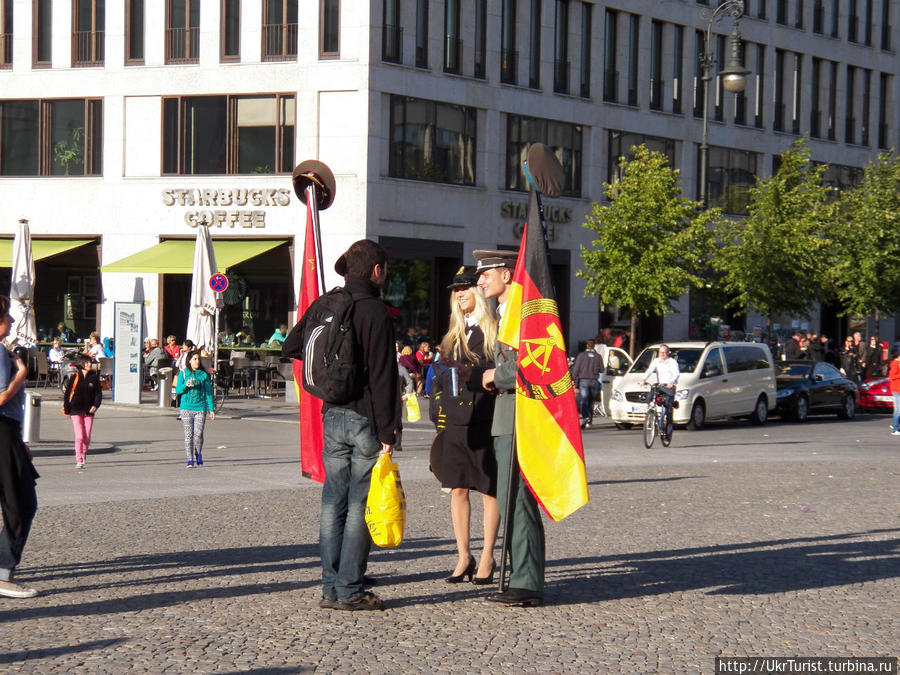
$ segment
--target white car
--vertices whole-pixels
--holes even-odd
[[[681,371],[676,389],[676,408],[673,412],[674,423],[693,429],[701,429],[707,420],[740,417],[748,417],[756,424],[764,424],[776,404],[776,389],[774,365],[768,345],[749,342],[669,342],[670,358],[675,358]],[[639,384],[661,345],[657,344],[645,348],[625,374],[614,379],[609,404],[610,416],[619,428],[623,428],[642,423],[647,409],[647,399],[651,383]]]

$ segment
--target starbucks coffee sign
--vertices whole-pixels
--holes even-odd
[[[164,205],[170,207],[190,207],[184,213],[185,223],[192,228],[203,225],[213,228],[266,228],[266,212],[263,207],[282,207],[290,205],[291,195],[290,189],[245,189],[239,188],[223,189],[219,188],[185,189],[174,188],[162,190],[162,200]]]

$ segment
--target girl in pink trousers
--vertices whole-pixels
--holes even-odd
[[[84,469],[86,455],[89,447],[94,416],[102,401],[102,391],[98,373],[92,369],[92,361],[90,357],[82,354],[78,358],[77,362],[79,369],[69,380],[66,384],[63,402],[63,413],[71,418],[74,430],[76,468]]]

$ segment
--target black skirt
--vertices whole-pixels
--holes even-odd
[[[496,496],[497,467],[492,445],[491,430],[490,423],[467,426],[448,425],[444,431],[441,481],[444,488],[464,488],[477,491],[490,496]]]

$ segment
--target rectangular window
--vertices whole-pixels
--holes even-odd
[[[704,113],[704,107],[706,100],[707,85],[703,78],[703,71],[702,64],[704,57],[706,48],[705,43],[705,32],[701,30],[695,30],[695,37],[694,81],[693,92],[693,115],[698,118],[702,118]]]
[[[639,29],[640,15],[629,14],[629,53],[628,76],[628,105],[635,106],[639,105],[638,86],[639,64]]]
[[[859,37],[858,33],[859,29],[859,20],[857,0],[848,0],[849,4],[848,9],[848,41],[853,42],[858,42]]]
[[[102,99],[69,99],[64,100],[30,100],[0,101],[0,176],[102,176]]]
[[[402,63],[401,42],[402,31],[400,23],[400,0],[385,0],[383,9],[382,59],[387,62],[398,63]]]
[[[240,0],[222,0],[221,7],[221,23],[220,30],[221,48],[220,60],[224,62],[240,60],[240,22],[241,4]]]
[[[767,0],[757,0],[757,18],[762,19],[766,19],[767,13]]]
[[[516,10],[517,0],[502,0],[501,37],[501,82],[513,85],[517,83],[518,53],[516,49]]]
[[[800,121],[802,102],[802,54],[794,53],[793,58],[792,98],[793,103],[791,119],[792,123],[792,133],[796,134],[800,134]]]
[[[126,55],[125,62],[129,65],[139,65],[144,63],[144,0],[126,0]]]
[[[873,13],[873,0],[866,0],[865,11],[864,43],[867,46],[872,46]]]
[[[170,64],[199,63],[199,30],[200,0],[166,0],[166,38],[165,63]]]
[[[0,69],[8,69],[12,67],[13,59],[13,13],[12,8],[13,4],[13,0],[0,0]]]
[[[609,102],[618,102],[617,42],[617,25],[618,13],[613,10],[607,9],[605,13],[605,20],[604,69],[604,77],[603,100]]]
[[[623,157],[629,161],[633,160],[634,156],[632,148],[643,144],[648,150],[664,154],[668,159],[670,167],[675,167],[675,141],[667,138],[613,130],[609,130],[609,143],[607,177],[607,181],[611,186],[622,179],[622,171],[620,165],[620,161]]]
[[[774,91],[774,108],[773,129],[776,131],[785,131],[785,104],[784,100],[785,76],[785,59],[786,55],[784,50],[776,49]]]
[[[198,175],[290,173],[293,169],[294,150],[295,100],[293,95],[278,94],[255,96],[225,96],[175,97],[163,99],[163,175]]]
[[[817,34],[824,34],[824,0],[813,0],[813,32]]]
[[[840,0],[830,0],[831,4],[831,37],[835,38],[839,38]]]
[[[569,21],[568,0],[556,0],[555,9],[554,72],[554,92],[569,94],[569,78],[570,66],[568,58],[568,27]]]
[[[845,111],[845,143],[852,144],[856,142],[855,137],[856,118],[854,116],[855,88],[855,82],[856,68],[848,64],[846,71],[846,88]]]
[[[52,0],[34,0],[33,5],[33,66],[37,68],[52,66]]]
[[[462,41],[460,37],[460,5],[459,0],[444,0],[444,72],[457,74],[461,73],[461,61]]]
[[[878,145],[879,149],[888,149],[890,144],[890,138],[888,121],[889,117],[890,103],[889,99],[891,90],[890,85],[890,75],[886,73],[880,73],[878,110],[879,119],[878,130]]]
[[[828,96],[827,133],[827,138],[832,141],[836,140],[836,119],[838,62],[830,62],[830,68]]]
[[[581,41],[580,78],[580,96],[584,98],[590,98],[591,61],[592,21],[592,4],[585,2],[582,5],[581,28]]]
[[[531,0],[530,26],[529,79],[529,87],[535,89],[540,87],[541,38],[541,0]]]
[[[319,59],[339,58],[340,49],[340,0],[320,0],[320,24],[319,47]]]
[[[104,59],[105,29],[105,0],[76,0],[72,3],[73,13],[72,64],[75,67],[103,65]]]
[[[753,76],[755,80],[754,95],[754,126],[757,128],[764,128],[764,100],[763,96],[764,92],[765,66],[765,45],[760,44],[756,46],[756,68]]]
[[[788,21],[788,11],[787,7],[788,3],[788,0],[776,0],[776,23],[783,25],[787,25]]]
[[[662,69],[663,34],[663,26],[662,22],[652,19],[651,27],[650,61],[649,104],[650,110],[662,110],[663,106],[662,102],[663,86],[661,77]]]
[[[812,91],[809,133],[812,138],[820,138],[822,133],[822,118],[821,103],[822,85],[821,81],[822,77],[822,59],[813,56],[812,61],[812,70],[811,81]]]
[[[474,36],[475,40],[474,49],[474,77],[481,79],[486,79],[486,73],[487,7],[487,0],[475,0],[475,10],[474,14],[475,24]]]
[[[390,175],[394,177],[463,185],[475,185],[476,131],[476,108],[401,96],[391,96],[390,143]]]
[[[416,19],[416,48],[415,52],[416,56],[416,66],[422,68],[428,68],[428,29],[429,25],[428,16],[429,0],[417,0]]]
[[[881,36],[881,49],[887,51],[891,51],[891,23],[890,19],[891,9],[890,0],[882,0]]]
[[[753,152],[715,146],[710,146],[708,152],[709,167],[708,171],[707,188],[709,207],[717,207],[730,214],[746,215],[750,199],[750,188],[755,184],[759,155]],[[700,160],[698,151],[698,165]]]
[[[747,121],[747,99],[746,90],[734,93],[733,97],[734,103],[734,115],[733,120],[736,125],[746,125]],[[746,67],[746,59],[747,43],[741,41],[739,47],[739,53],[740,63],[742,67]]]
[[[506,189],[526,191],[529,185],[522,169],[528,149],[535,142],[545,143],[553,152],[562,165],[565,176],[565,183],[562,191],[563,195],[577,197],[581,196],[582,126],[552,120],[515,115],[507,115],[507,152]]]
[[[795,0],[795,6],[794,27],[799,29],[803,29],[804,25],[804,0]]]
[[[724,121],[724,94],[725,90],[722,82],[722,78],[717,69],[715,73],[714,88],[714,119],[719,122]],[[726,39],[724,35],[715,36],[716,52],[716,64],[721,64],[725,63],[726,53]]]
[[[870,145],[869,129],[870,125],[871,77],[872,71],[868,69],[862,69],[863,76],[862,81],[861,139],[860,141],[861,145],[866,146]]]
[[[674,25],[673,40],[672,96],[672,112],[678,114],[682,113],[683,83],[683,63],[684,49],[683,45],[684,37],[684,30],[683,26]]]
[[[298,5],[297,0],[264,0],[263,7],[262,46],[262,61],[287,61],[296,60],[298,53]]]

